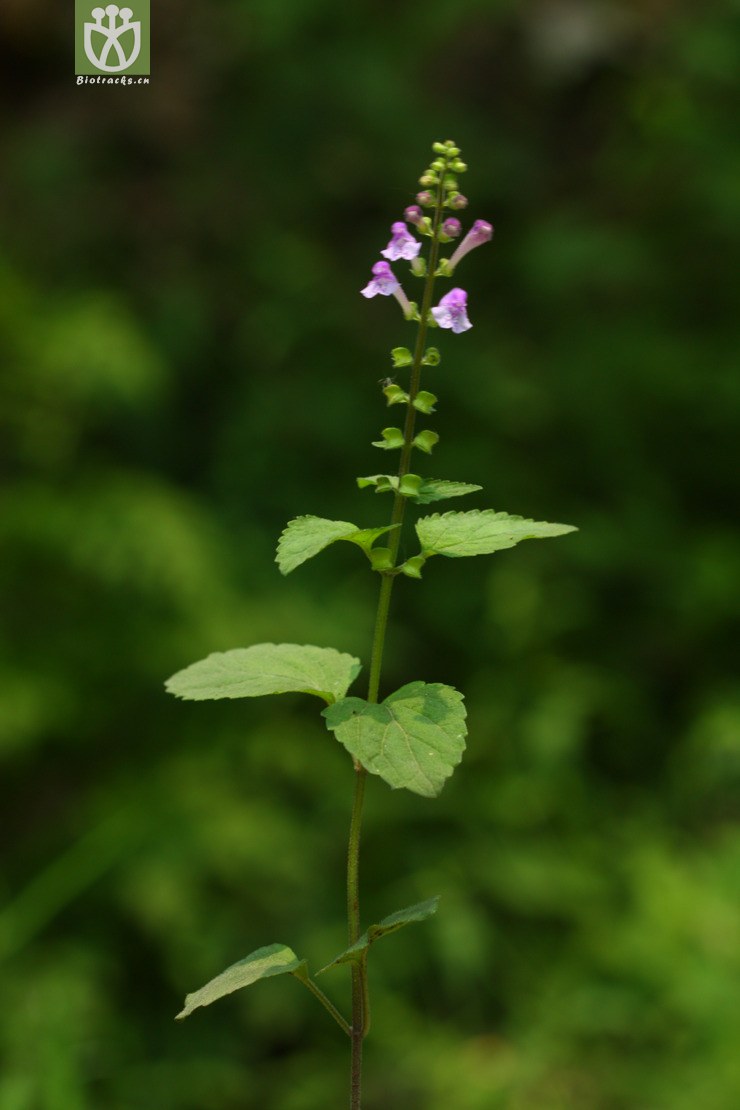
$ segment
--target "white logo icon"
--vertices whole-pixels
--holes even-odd
[[[136,61],[141,49],[141,21],[131,21],[133,10],[128,7],[119,8],[116,4],[109,4],[105,9],[98,7],[94,8],[91,13],[94,23],[84,22],[84,48],[88,59],[97,68],[106,72],[119,72],[128,68]],[[128,31],[133,31],[133,43],[127,56],[119,40]],[[113,64],[109,63],[110,54],[114,55]],[[107,23],[102,22],[107,15]],[[99,53],[94,49],[99,46]]]

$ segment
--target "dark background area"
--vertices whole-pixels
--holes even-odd
[[[433,560],[421,584],[403,580],[396,589],[383,692],[416,678],[453,683],[467,694],[470,734],[465,762],[434,803],[369,782],[363,862],[364,922],[438,893],[440,913],[377,947],[371,966],[374,1019],[367,1050],[367,1110],[727,1110],[740,1104],[740,901],[737,473],[738,469],[737,273],[740,161],[737,140],[740,8],[736,2],[514,0],[154,2],[149,87],[75,86],[71,8],[30,0],[3,0],[0,216],[0,579],[0,734],[3,871],[0,881],[0,1110],[314,1110],[346,1103],[347,1045],[305,990],[285,976],[173,1023],[184,994],[262,943],[286,942],[318,968],[344,946],[343,867],[353,776],[347,755],[300,696],[188,706],[164,695],[163,679],[206,653],[268,640],[329,645],[368,658],[377,586],[358,551],[340,544],[283,581],[271,560],[284,522],[301,513],[382,525],[389,500],[354,488],[354,476],[385,468],[369,442],[388,421],[377,381],[389,371],[388,349],[412,337],[393,301],[358,296],[392,222],[412,200],[433,139],[454,138],[468,163],[466,219],[489,218],[497,237],[461,265],[473,331],[434,333],[444,359],[424,383],[441,397],[434,425],[443,438],[424,474],[482,483],[485,491],[451,507],[486,507],[579,525],[576,535],[471,561]],[[327,973],[324,988],[346,1009],[346,973]]]

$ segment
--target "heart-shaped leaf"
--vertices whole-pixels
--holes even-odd
[[[465,746],[466,727],[463,695],[448,685],[411,682],[392,694],[382,704],[373,704],[358,698],[345,698],[323,711],[328,727],[351,754],[369,771],[380,776],[393,788],[405,788],[426,797],[436,796],[461,759]]]

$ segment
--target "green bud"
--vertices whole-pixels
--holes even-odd
[[[408,559],[401,565],[400,569],[403,574],[414,579],[421,579],[421,569],[424,565],[426,561],[425,557],[421,554]]]
[[[392,349],[391,356],[394,368],[400,368],[411,364],[413,360],[412,355],[409,349],[405,347],[397,347]]]
[[[413,274],[418,277],[422,277],[426,276],[427,270],[427,263],[425,257],[418,256],[411,261],[410,269]]]
[[[459,174],[467,171],[467,164],[463,162],[458,159],[452,163],[451,168],[454,172]]]
[[[449,154],[448,143],[436,142],[432,146],[432,150],[436,153],[441,155],[445,155]]]
[[[373,441],[372,445],[385,450],[389,450],[403,447],[405,441],[403,432],[399,428],[393,427],[382,428],[381,435],[383,438],[379,441]]]
[[[384,571],[393,569],[393,564],[391,552],[389,548],[380,547],[370,549],[368,553],[372,569],[378,571]]]
[[[422,482],[422,478],[418,475],[409,473],[403,476],[398,487],[399,492],[404,496],[416,496],[420,490]]]
[[[443,180],[444,189],[448,192],[456,192],[458,188],[457,180],[454,174],[445,174]]]
[[[431,430],[427,429],[417,434],[414,438],[413,445],[427,454],[431,454],[433,448],[439,440],[439,435]]]
[[[443,159],[435,159],[431,164],[430,169],[439,173],[443,173],[446,168],[446,161]]]
[[[409,396],[402,388],[394,383],[390,383],[383,388],[383,392],[387,399],[387,406],[395,404],[408,402]]]
[[[419,184],[424,188],[429,188],[437,185],[439,180],[436,174],[428,171],[419,178]]]
[[[418,411],[428,415],[435,411],[434,407],[438,400],[434,394],[425,390],[421,390],[414,399],[413,406]]]

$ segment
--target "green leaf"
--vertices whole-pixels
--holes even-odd
[[[427,429],[417,434],[413,440],[413,445],[427,454],[431,454],[433,448],[439,440],[439,435],[434,431]]]
[[[437,479],[424,479],[418,494],[412,499],[418,504],[426,504],[431,502],[464,495],[483,489],[480,485]]]
[[[358,960],[361,956],[376,940],[395,932],[407,925],[425,920],[437,912],[439,901],[439,895],[425,901],[394,913],[384,918],[377,924],[371,925],[365,933],[353,944],[317,973],[320,974],[332,967],[345,963]]]
[[[393,788],[405,788],[426,797],[436,796],[463,756],[466,732],[463,695],[450,686],[417,681],[406,685],[378,704],[371,704],[359,698],[344,698],[322,712],[328,727],[351,754],[372,773],[380,776]]]
[[[381,430],[382,440],[372,442],[373,445],[386,450],[391,449],[402,448],[404,444],[404,434],[400,428],[394,427],[388,427]]]
[[[330,520],[310,515],[305,515],[289,521],[279,539],[276,558],[281,573],[286,575],[307,560],[313,557],[332,543],[346,538],[360,529],[350,522]]]
[[[434,407],[438,399],[433,393],[421,389],[414,399],[413,403],[413,407],[419,411],[426,414],[430,414],[436,411]]]
[[[400,403],[406,403],[409,399],[409,395],[401,387],[394,383],[390,383],[383,388],[383,392],[386,397],[388,406]]]
[[[276,561],[282,574],[286,575],[333,543],[340,541],[354,542],[367,551],[377,537],[390,530],[390,526],[373,529],[361,529],[349,522],[330,520],[308,515],[293,519],[286,526],[278,543]]]
[[[472,510],[467,512],[451,512],[419,518],[415,526],[424,556],[439,554],[451,557],[460,557],[491,553],[514,546],[523,540],[556,537],[577,530],[574,526],[534,521],[492,510]]]
[[[176,1015],[176,1020],[184,1019],[196,1009],[208,1005],[225,996],[262,979],[287,973],[294,974],[305,968],[305,961],[300,961],[289,947],[281,944],[274,944],[257,949],[243,959],[232,965],[197,991],[186,996],[184,1009]]]
[[[209,700],[260,696],[292,692],[311,693],[331,704],[344,696],[361,669],[359,659],[332,649],[307,645],[265,643],[219,653],[214,653],[178,672],[164,684],[169,693],[187,700]]]
[[[394,368],[400,368],[411,364],[413,360],[412,355],[410,350],[404,347],[397,347],[391,350],[391,356]]]

